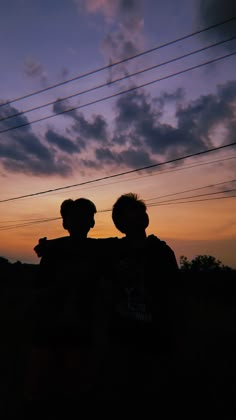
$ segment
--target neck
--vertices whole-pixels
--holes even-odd
[[[140,232],[138,232],[134,231],[136,232],[131,232],[126,234],[126,238],[130,241],[141,241],[145,240],[147,236],[145,231],[143,232],[144,231]]]
[[[70,233],[70,236],[72,240],[85,240],[87,237],[87,233],[81,233],[83,232],[79,233],[78,232],[76,233]]]

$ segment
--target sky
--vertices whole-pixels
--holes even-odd
[[[91,199],[97,206],[96,223],[88,236],[95,237],[123,236],[114,226],[111,217],[112,205],[121,194],[134,191],[146,202],[150,221],[147,234],[154,234],[169,244],[175,252],[178,261],[183,254],[190,260],[199,255],[212,255],[226,265],[236,269],[236,72],[236,12],[235,0],[112,0],[0,0],[0,55],[0,255],[12,262],[39,263],[33,248],[41,237],[52,238],[67,235],[60,220],[60,205],[64,199],[84,197]]]

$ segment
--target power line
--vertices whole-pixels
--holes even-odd
[[[207,162],[199,163],[195,165],[184,166],[184,167],[167,170],[160,171],[156,174],[149,174],[142,177],[151,176],[152,176],[164,174],[169,173],[176,172],[192,168],[197,168],[195,167],[203,166],[211,164],[220,162],[229,160],[234,159],[236,158],[236,156],[232,156],[232,157],[225,158],[223,159],[219,159]],[[138,177],[134,178],[132,179],[138,179],[136,178]]]
[[[145,199],[145,202],[152,200],[156,200],[158,199],[172,196],[187,193],[185,192],[190,192],[208,188],[212,188],[216,187],[220,185],[227,184],[234,182],[236,182],[236,179],[231,179],[233,180],[229,180],[218,183],[212,184],[190,189],[168,194],[156,197]],[[48,221],[57,220],[61,218],[61,217],[54,218],[48,217],[50,218],[37,218],[16,220],[0,221],[0,224],[5,223],[11,223],[9,226],[15,226],[11,224],[16,223],[23,222],[23,227],[24,223],[30,223],[35,222],[33,223]],[[104,210],[98,210],[98,214],[100,212],[104,212]],[[9,227],[5,225],[4,228]],[[220,192],[222,191],[218,192],[216,193],[222,193]]]
[[[202,202],[216,200],[232,198],[236,198],[235,194],[230,196],[223,197],[207,198],[198,200],[182,201],[169,200],[161,202],[147,204],[147,207],[153,207],[165,205],[178,204],[185,204],[198,202]],[[41,223],[49,222],[59,220],[62,218],[60,217],[55,217],[51,218],[48,218],[39,220],[35,220],[23,223],[21,223],[13,225],[4,226],[0,227],[0,231],[9,230],[18,228],[25,227]],[[113,210],[110,208],[108,209],[98,210],[97,213],[101,213],[110,212]],[[222,192],[205,194],[207,195],[224,193],[223,192],[223,190]],[[191,197],[183,197],[182,200],[187,200]],[[191,196],[193,197],[191,198],[198,197],[198,195],[197,195],[195,196]],[[179,199],[175,199],[177,200],[181,200],[180,197]],[[236,190],[230,190],[232,191],[236,191]]]
[[[194,165],[190,165],[178,168],[172,170],[162,171],[154,174],[142,175],[142,178],[145,177],[153,176],[165,174],[170,172],[174,172],[182,170],[190,169],[194,167],[216,163],[236,158],[236,156],[215,160]],[[236,178],[231,180],[228,180],[223,182],[212,184],[196,188],[186,190],[175,193],[165,194],[165,195],[152,198],[144,200],[147,201],[154,200],[171,196],[181,194],[188,192],[195,191],[207,188],[210,188],[225,184],[228,184],[232,182],[236,182]],[[15,226],[20,227],[26,226],[30,223],[35,222],[37,225],[37,222],[41,223],[42,222],[52,221],[60,219],[60,217],[55,218],[25,219],[21,219],[20,222],[24,222],[27,224],[19,224],[19,220],[1,221],[0,220],[0,224],[7,223],[12,223],[8,226],[12,228]],[[99,187],[103,186],[112,185],[116,183],[131,181],[136,179],[140,179],[140,177],[135,177],[126,180],[122,180],[111,182],[113,183],[100,184]],[[6,226],[0,226],[0,230],[2,229],[4,230],[9,227],[5,225]],[[97,212],[109,211],[107,210],[101,210]],[[15,221],[16,225],[12,225]],[[93,187],[86,187],[87,189]]]
[[[0,221],[0,224],[7,223],[16,223],[20,221],[21,222],[38,222],[42,221],[42,218],[34,218],[28,219],[28,218],[26,219],[10,220]],[[45,218],[44,216],[43,220],[48,221],[46,220],[51,220],[51,218]]]
[[[218,46],[236,39],[236,36],[234,36],[218,42],[207,46],[182,55],[178,57],[168,60],[152,66],[147,67],[141,70],[126,75],[111,81],[103,83],[87,89],[56,100],[48,102],[42,105],[36,106],[23,111],[0,118],[0,122],[8,120],[15,117],[47,107],[81,95],[92,92],[99,89],[103,88],[132,77],[136,76],[163,66],[183,59],[193,55],[207,50],[216,46]],[[52,115],[55,116],[57,115]]]
[[[28,226],[34,224],[42,223],[50,221],[60,220],[62,218],[60,217],[52,217],[48,218],[26,219],[24,219],[20,221],[21,223],[12,224],[3,226],[0,227],[0,230],[6,230],[15,228]],[[187,190],[162,196],[157,197],[155,198],[145,199],[145,202],[175,195],[198,190],[206,188],[213,187],[231,182],[236,182],[236,178],[232,180],[226,181],[219,183],[214,184]],[[219,194],[229,192],[236,191],[236,189],[232,189],[230,190],[224,190],[216,192],[203,194],[199,195],[194,195],[194,196],[178,198],[170,200],[166,200],[158,203],[148,203],[147,206],[153,206],[156,204],[171,203],[175,201],[177,201],[181,199],[185,200],[190,198],[194,198],[204,196]],[[98,210],[97,213],[101,213],[111,211],[111,208],[108,209]],[[9,221],[8,223],[14,223],[10,221]],[[3,222],[1,223],[5,223],[7,222]]]
[[[184,197],[180,198],[174,198],[170,200],[167,200],[159,202],[161,204],[166,203],[173,202],[184,199],[185,200],[191,198],[193,198],[207,196],[213,195],[226,193],[231,192],[232,192],[236,191],[236,189],[228,189],[230,190],[225,190],[209,193],[202,194],[191,196]],[[153,203],[149,203],[149,205],[155,204]]]
[[[22,96],[6,102],[0,105],[0,107],[19,101],[50,90],[55,88],[72,82],[92,75],[113,67],[123,63],[142,56],[158,50],[189,38],[217,27],[228,23],[232,21],[236,20],[236,16],[235,16],[228,19],[221,21],[217,23],[201,29],[199,30],[165,43],[153,48],[149,49],[137,54],[133,55],[129,57],[115,62],[105,66],[100,67],[89,72],[87,72],[77,76],[47,87]]]
[[[136,90],[150,85],[170,78],[187,72],[204,66],[232,56],[236,54],[236,52],[232,52],[225,55],[191,67],[163,77],[142,84],[114,94],[98,99],[88,102],[82,105],[77,106],[57,113],[57,114],[39,118],[30,122],[24,123],[14,127],[10,127],[6,129],[0,131],[0,134],[8,132],[18,128],[21,128],[39,122],[64,114],[93,105],[124,94],[129,93]]]
[[[236,182],[236,179],[232,179],[234,180],[230,180],[218,183],[206,185],[206,186],[194,188],[195,189],[190,189],[175,193],[173,193],[157,197],[144,200],[147,201],[154,200],[171,196],[181,194],[188,192],[195,191],[202,189],[215,187],[221,185],[233,182]],[[222,193],[220,192],[222,191],[218,192],[216,193]]]
[[[167,170],[158,171],[158,172],[145,175],[143,173],[142,178],[153,176],[159,176],[163,174],[169,173],[176,172],[189,169],[198,167],[220,162],[231,160],[236,158],[236,156],[231,156],[233,157],[228,157],[223,159],[219,159],[201,163],[199,163],[195,165],[190,165],[178,168]],[[114,185],[114,184],[122,182],[128,182],[132,181],[136,179],[140,179],[140,176],[136,177],[134,177],[126,179],[115,181],[108,183],[100,184],[99,187]],[[86,187],[87,191],[90,188],[95,188],[95,186],[89,186],[91,187]],[[78,187],[76,189],[71,191],[78,191]],[[60,194],[63,192],[56,192],[56,194]],[[85,188],[79,188],[79,190],[83,189]],[[227,182],[231,182],[233,181],[229,181]]]
[[[44,194],[65,189],[68,189],[77,186],[85,185],[101,181],[107,179],[109,179],[121,176],[140,171],[145,170],[164,165],[165,164],[171,163],[186,159],[215,151],[218,150],[236,145],[236,141],[232,143],[228,144],[217,147],[192,154],[173,159],[163,162],[142,167],[116,174],[110,175],[103,177],[75,184],[67,185],[69,186],[60,187],[48,190],[38,192],[10,198],[2,200],[0,200],[0,203],[12,201],[30,197]]]
[[[42,220],[42,218],[27,219],[15,220],[10,220],[0,221],[0,223],[11,223],[9,226],[7,225],[0,227],[0,231],[2,227],[4,229],[10,227],[18,226],[20,221],[21,222],[20,226],[24,226],[32,222],[37,224],[38,223],[50,221],[57,220],[61,219],[61,217],[51,217],[45,218],[45,216]],[[228,184],[232,182],[236,182],[236,179],[232,179],[226,181],[220,182],[213,184],[205,185],[202,187],[193,188],[175,193],[166,194],[158,197],[154,197],[145,199],[145,202],[153,200],[157,200],[161,198],[170,197],[174,195],[183,194],[187,192],[189,192],[201,190],[207,188],[213,188],[219,186],[219,185]],[[98,210],[98,213],[101,213],[109,210]],[[223,191],[218,191],[217,194],[221,193]],[[17,223],[16,225],[12,225],[12,223]]]
[[[185,204],[198,202],[202,202],[215,200],[226,199],[232,198],[236,198],[236,195],[231,195],[233,196],[219,197],[212,198],[206,199],[208,198],[197,200],[186,201],[172,202],[167,202],[151,204],[147,207],[152,207],[165,205],[169,205],[174,204],[174,205],[179,204]]]
[[[46,218],[39,220],[36,221],[36,220],[23,223],[13,225],[3,226],[0,227],[0,231],[3,230],[9,230],[22,227],[25,227],[37,224],[42,223],[53,221],[61,219],[61,217],[55,217],[53,218]]]

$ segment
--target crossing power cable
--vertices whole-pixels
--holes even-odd
[[[178,192],[174,193],[167,194],[162,196],[154,197],[156,198],[145,199],[145,202],[158,199],[164,198],[176,195],[183,194],[187,192],[197,191],[201,189],[210,188],[225,184],[229,183],[236,182],[236,179],[232,179],[234,180],[230,180],[218,183],[206,185],[206,186],[194,188]],[[217,193],[219,193],[218,191]]]
[[[140,75],[144,73],[161,67],[183,59],[189,57],[193,55],[210,49],[234,40],[236,39],[236,35],[231,37],[201,48],[171,59],[165,61],[152,66],[147,67],[145,68],[110,81],[95,86],[59,99],[48,102],[44,104],[29,108],[23,111],[20,111],[10,115],[5,116],[0,118],[0,122],[8,120],[15,117],[48,107],[49,106],[54,105],[72,98],[92,92],[102,88],[110,86],[115,83],[120,82],[132,77]],[[53,117],[59,114],[57,112]]]
[[[197,202],[201,202],[215,200],[225,199],[232,198],[236,198],[236,195],[229,195],[222,197],[206,198],[198,200],[188,200],[191,198],[203,197],[208,196],[236,191],[236,189],[231,189],[233,190],[223,190],[218,192],[202,194],[200,195],[195,195],[188,197],[177,198],[172,200],[167,200],[159,202],[150,203],[146,203],[147,207],[152,207],[164,205],[175,204],[185,204]],[[51,218],[44,218],[36,220],[30,220],[23,223],[10,224],[10,225],[0,227],[0,231],[3,231],[17,228],[26,227],[33,225],[49,222],[59,220],[61,220],[61,217],[53,217]],[[98,210],[97,213],[101,213],[110,212],[112,211],[112,208],[107,208],[109,209]],[[148,198],[145,202],[149,200]],[[180,201],[180,200],[184,200],[185,201]]]
[[[158,50],[174,44],[202,33],[218,27],[226,24],[235,20],[236,20],[236,16],[231,17],[231,18],[218,22],[214,24],[191,33],[162,44],[155,47],[136,54],[121,60],[115,62],[105,66],[100,67],[91,71],[84,73],[72,78],[66,80],[62,82],[57,83],[47,87],[27,94],[0,104],[0,107],[11,104],[24,99],[37,95],[55,88],[92,75],[111,68],[123,63],[145,55]]]
[[[236,179],[231,179],[233,180],[229,180],[218,183],[212,184],[207,185],[199,187],[176,192],[177,193],[171,193],[160,196],[145,199],[146,204],[149,201],[162,199],[163,198],[170,197],[182,194],[189,192],[197,191],[208,188],[213,188],[217,187],[221,185],[228,184],[235,182],[236,182]],[[16,220],[10,220],[0,221],[0,224],[7,223],[11,224],[11,225],[8,226],[12,226],[13,223],[19,223],[19,222],[28,224],[33,222],[35,223],[39,222],[43,222],[60,219],[60,217],[55,218],[51,218],[51,217],[47,218],[43,217],[45,218],[36,218]],[[103,210],[98,210],[98,213],[105,211]],[[224,191],[219,191],[216,193],[220,193]],[[4,228],[9,227],[5,225]],[[177,199],[181,199],[183,198],[179,198]]]
[[[232,142],[232,143],[205,150],[191,154],[180,157],[163,162],[158,163],[126,171],[119,173],[98,178],[91,180],[85,181],[78,183],[65,186],[37,192],[33,193],[10,198],[1,200],[0,199],[0,203],[19,200],[20,199],[36,196],[49,193],[55,191],[63,190],[71,188],[77,186],[86,185],[98,182],[106,179],[110,179],[141,171],[164,165],[165,164],[171,163],[179,161],[208,153],[219,150],[229,147],[235,146],[236,142]]]
[[[184,170],[187,170],[192,168],[196,168],[200,166],[203,166],[226,161],[234,159],[236,159],[236,154],[235,156],[231,156],[226,158],[214,160],[206,162],[199,163],[194,165],[190,165],[167,170],[157,171],[153,173],[147,174],[146,175],[142,174],[142,178],[144,178],[154,176],[158,176],[163,175],[168,173],[177,172]],[[110,182],[106,182],[102,184],[99,184],[99,188],[108,186],[113,185],[119,183],[130,182],[136,179],[140,179],[140,176],[136,177],[135,177],[114,181]],[[86,190],[93,188],[98,188],[93,185],[92,186],[88,186],[80,188],[77,188],[71,191],[76,191],[81,190],[86,188]],[[52,195],[62,194],[63,192],[61,191],[60,192],[56,192]],[[231,182],[233,181],[228,181]]]
[[[17,125],[18,126],[9,127],[3,130],[0,130],[0,134],[4,133],[33,124],[39,122],[53,118],[58,116],[64,114],[96,104],[122,95],[153,84],[185,73],[204,66],[221,60],[227,58],[231,57],[236,54],[236,50],[235,52],[229,53],[214,59],[205,62],[171,74],[139,85],[133,87],[120,92],[115,93],[99,99],[94,100],[78,106],[65,110],[56,113],[56,114],[43,117],[37,119],[32,121]]]
[[[167,202],[159,203],[149,204],[149,207],[153,207],[157,206],[168,205],[175,204],[173,205],[180,204],[186,204],[191,203],[202,202],[216,200],[227,199],[232,198],[236,198],[236,195],[230,195],[232,196],[218,197],[210,198],[206,198],[198,200],[181,201],[175,202]]]
[[[235,192],[236,190],[236,189],[227,189],[229,190],[225,190],[208,193],[201,194],[189,196],[187,196],[179,198],[173,198],[169,200],[166,200],[158,202],[160,204],[172,202],[176,202],[176,201],[189,199],[194,198],[208,196],[220,194],[232,192]],[[154,204],[155,203],[149,203],[150,206]]]

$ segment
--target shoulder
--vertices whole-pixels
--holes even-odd
[[[175,254],[172,248],[163,240],[154,235],[151,235],[147,237],[148,249],[149,247],[149,249],[159,253],[161,256],[163,264],[170,264],[169,268],[171,268],[175,270],[179,270]]]
[[[89,247],[89,245],[97,247],[108,247],[116,244],[117,242],[118,244],[118,238],[116,237],[98,238],[93,238],[87,237],[86,239],[86,243]]]
[[[167,245],[166,241],[162,240],[155,235],[154,234],[150,234],[152,235],[147,236],[147,243],[149,246],[158,247],[162,249],[171,249],[169,245]]]
[[[118,237],[109,237],[105,238],[97,238],[96,241],[96,245],[97,251],[100,255],[103,254],[104,256],[113,255],[116,251],[117,250],[119,245],[119,241]]]
[[[152,234],[152,235],[147,236],[146,242],[149,247],[164,249],[168,246],[164,240],[162,240],[155,235]]]

